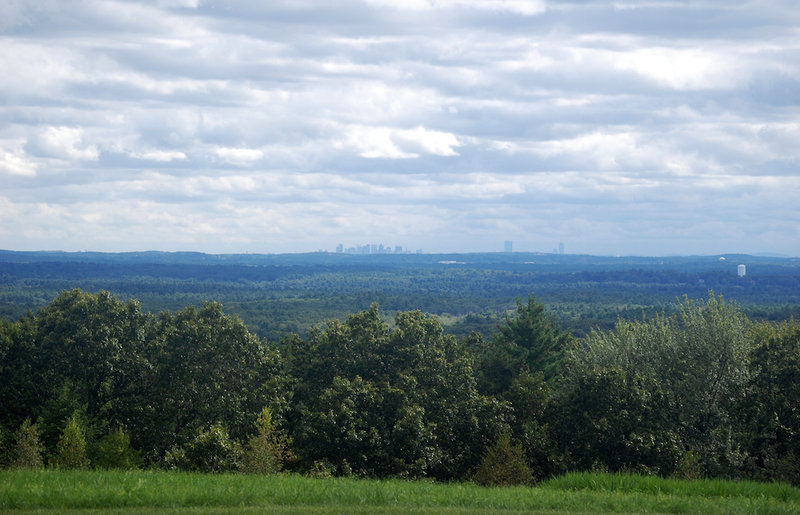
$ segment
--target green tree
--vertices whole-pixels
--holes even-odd
[[[227,430],[222,424],[214,423],[209,428],[199,430],[194,439],[181,449],[177,447],[167,453],[166,462],[168,466],[206,473],[220,473],[233,471],[238,468],[242,450],[238,442],[230,438]]]
[[[281,359],[277,350],[250,333],[239,318],[224,315],[220,304],[207,302],[199,309],[190,306],[174,315],[166,313],[160,315],[158,353],[153,360],[155,367],[151,394],[154,401],[150,410],[142,414],[147,432],[139,436],[136,441],[147,441],[158,456],[174,446],[183,447],[189,443],[200,430],[216,421],[224,421],[233,438],[243,438],[252,433],[254,415],[265,405],[280,405],[285,402],[280,398]]]
[[[97,467],[105,469],[118,469],[125,470],[138,468],[141,463],[141,454],[131,447],[131,441],[130,436],[123,431],[121,427],[113,429],[100,439],[97,445],[92,462]]]
[[[686,450],[695,453],[706,474],[713,476],[734,474],[742,466],[743,458],[736,432],[737,423],[732,415],[743,397],[748,381],[749,351],[751,344],[747,337],[750,323],[738,308],[711,294],[706,302],[684,299],[673,316],[659,316],[650,321],[633,322],[619,321],[614,331],[595,331],[584,340],[583,345],[570,351],[565,366],[565,377],[559,392],[561,448],[572,453],[579,466],[587,466],[591,456],[595,456],[611,469],[634,466],[638,462],[668,475]],[[603,452],[595,452],[596,445],[605,446]]]
[[[139,356],[144,345],[144,332],[147,316],[142,313],[139,304],[133,301],[125,303],[104,291],[93,295],[76,289],[63,292],[36,314],[34,340],[38,348],[33,349],[32,357],[35,368],[31,381],[41,383],[47,390],[45,398],[51,398],[65,382],[70,382],[82,403],[85,404],[88,417],[93,419],[105,414],[105,410],[113,410],[116,403],[123,403],[130,385],[136,385],[143,365]]]
[[[43,467],[43,447],[41,443],[38,427],[36,424],[31,423],[30,419],[24,420],[15,434],[15,443],[13,457],[11,464],[11,468],[39,468]]]
[[[516,376],[525,371],[533,373],[542,372],[548,381],[557,375],[565,351],[572,340],[569,334],[559,329],[550,316],[546,313],[545,306],[531,295],[525,303],[517,299],[517,308],[514,316],[507,315],[502,323],[498,325],[498,331],[490,341],[484,343],[478,350],[479,363],[478,374],[480,391],[497,395],[507,390]]]
[[[86,451],[87,444],[84,431],[79,422],[78,416],[74,414],[68,420],[64,428],[58,443],[54,462],[57,467],[63,469],[78,469],[87,467],[89,463]]]
[[[492,445],[500,434],[508,431],[509,408],[507,404],[492,397],[481,395],[478,391],[474,373],[472,355],[451,336],[443,334],[440,322],[417,311],[398,313],[395,320],[396,329],[392,332],[390,345],[398,359],[393,366],[405,375],[416,378],[417,386],[411,390],[425,414],[425,421],[433,430],[438,457],[430,468],[429,475],[439,479],[467,478],[479,463],[486,449]]]
[[[556,439],[569,467],[582,470],[597,469],[612,471],[633,471],[649,473],[671,474],[682,452],[680,437],[672,424],[667,421],[668,413],[664,411],[665,399],[657,384],[653,380],[634,374],[629,374],[618,367],[584,369],[566,379],[559,393],[554,421]]]
[[[753,350],[752,371],[749,394],[742,404],[741,416],[744,422],[744,430],[751,459],[752,474],[758,479],[787,481],[795,485],[800,485],[800,396],[800,323],[793,320],[777,326],[764,323],[754,328],[753,334],[756,344]]]
[[[292,435],[303,467],[308,470],[316,463],[327,463],[336,474],[415,477],[427,475],[439,478],[464,477],[477,466],[485,450],[505,428],[507,405],[477,394],[471,357],[454,337],[444,335],[438,321],[417,311],[397,313],[392,331],[381,320],[377,305],[368,310],[351,316],[344,322],[330,322],[324,328],[311,331],[307,339],[296,337],[285,342],[287,367],[294,380],[293,405],[288,417]]]
[[[81,421],[81,425],[84,429],[88,424],[85,404],[82,403],[70,380],[66,380],[40,408],[37,423],[46,455],[53,460],[57,454],[57,445],[70,418],[79,413]]]
[[[272,411],[269,407],[264,407],[258,415],[256,423],[257,434],[249,439],[243,452],[239,471],[252,474],[273,474],[279,472],[286,461],[290,459],[292,455],[290,450],[288,437],[277,429],[273,416]]]
[[[0,321],[0,401],[2,405],[0,412],[0,424],[10,428],[18,428],[27,418],[35,418],[43,400],[49,398],[47,387],[41,376],[41,368],[37,365],[39,349],[37,348],[35,334],[35,319],[31,312],[15,323]]]
[[[381,475],[387,465],[388,456],[386,452],[387,419],[391,414],[384,413],[382,403],[383,399],[378,388],[358,376],[352,380],[336,376],[331,385],[320,393],[318,402],[302,413],[300,423],[295,434],[295,440],[304,453],[306,464],[323,459],[331,464],[338,475],[348,475],[352,473],[365,476]]]
[[[11,441],[13,436],[6,426],[0,425],[0,468],[6,468],[10,464],[12,457],[12,450]]]
[[[511,434],[515,442],[519,442],[523,450],[529,466],[538,478],[548,477],[562,471],[562,465],[552,433],[550,422],[552,416],[553,406],[550,386],[544,379],[544,375],[540,372],[533,374],[525,370],[516,377],[507,391],[502,395],[502,399],[509,403],[512,409]]]
[[[534,483],[534,476],[526,461],[522,448],[512,444],[509,435],[501,435],[495,444],[487,452],[482,460],[474,478],[475,482],[483,486],[500,486],[529,485]]]

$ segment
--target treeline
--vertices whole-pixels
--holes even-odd
[[[673,312],[634,322],[620,321],[613,330],[598,330],[579,340],[560,328],[533,295],[500,321],[490,338],[475,332],[461,339],[445,334],[438,320],[419,311],[398,311],[391,326],[383,320],[377,306],[270,344],[251,333],[239,318],[226,315],[217,302],[151,315],[135,301],[123,301],[105,292],[93,294],[75,290],[60,293],[49,305],[14,322],[0,321],[0,458],[3,467],[150,467],[269,473],[281,470],[316,475],[474,480],[487,484],[526,483],[573,470],[632,471],[660,476],[746,478],[800,482],[800,324],[792,320],[784,323],[751,322],[738,307],[711,294],[706,300],[682,300]]]

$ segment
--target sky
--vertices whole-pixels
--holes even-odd
[[[709,255],[738,252],[800,255],[800,9],[795,0],[621,0],[617,1],[485,0],[362,0],[273,2],[234,0],[1,0],[0,19],[0,249],[122,252],[153,250],[222,253],[312,252],[372,243],[424,252],[502,252],[504,240],[513,241],[513,250],[550,252],[563,242],[566,253],[606,255]]]

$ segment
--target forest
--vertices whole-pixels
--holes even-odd
[[[598,327],[578,337],[565,328],[538,295],[517,296],[511,309],[498,314],[492,331],[457,335],[446,332],[439,317],[423,309],[395,310],[388,317],[378,303],[270,341],[251,330],[239,315],[226,312],[220,303],[187,295],[181,309],[150,311],[131,295],[71,288],[60,291],[47,304],[0,323],[0,459],[4,467],[109,468],[148,467],[216,472],[270,473],[282,470],[315,476],[473,480],[481,484],[529,484],[570,471],[624,471],[683,478],[743,478],[800,483],[800,324],[792,318],[780,322],[751,318],[739,303],[706,288],[702,296],[675,297],[670,308],[628,319],[618,318],[611,328]],[[81,263],[5,263],[3,279],[25,302],[57,285],[102,279],[81,277]],[[754,299],[773,288],[781,302],[794,303],[796,272],[777,271],[752,281],[767,288],[752,293]],[[42,266],[41,282],[25,289],[14,266]],[[417,266],[392,273],[423,291],[427,272]],[[617,277],[612,267],[575,273],[582,282]],[[212,295],[220,282],[195,279],[198,294]],[[713,262],[689,272],[714,280]],[[632,274],[655,279],[662,276],[644,268]],[[119,270],[108,270],[108,281],[120,281]],[[283,271],[274,278],[305,279]],[[477,281],[476,289],[483,292],[491,281]],[[501,266],[483,268],[498,278]],[[342,280],[355,280],[366,272],[353,272]],[[506,272],[525,278],[511,263]],[[151,284],[136,279],[133,288]],[[503,292],[513,281],[497,285]]]
[[[0,251],[0,317],[10,321],[48,304],[60,291],[78,288],[88,292],[109,291],[123,300],[136,299],[147,312],[177,311],[191,304],[198,308],[206,299],[223,303],[226,313],[238,315],[252,333],[275,343],[290,333],[305,335],[311,327],[367,309],[377,301],[387,323],[392,324],[394,312],[417,310],[437,316],[445,332],[463,338],[475,330],[488,339],[507,312],[514,310],[516,301],[534,293],[557,323],[575,337],[584,337],[594,328],[612,329],[618,318],[633,320],[674,310],[680,297],[704,298],[710,289],[737,303],[750,319],[778,321],[800,317],[800,259],[737,255],[673,257],[610,257],[528,253],[355,255],[327,253],[262,255],[258,254],[221,255],[151,252],[111,254],[104,253],[24,252]],[[737,277],[737,264],[747,264],[746,277]]]

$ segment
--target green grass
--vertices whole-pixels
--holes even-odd
[[[707,480],[689,482],[628,475],[592,474],[572,474],[548,481],[536,487],[486,488],[464,483],[440,484],[423,481],[333,479],[313,479],[296,476],[211,475],[153,471],[73,471],[0,471],[0,511],[79,513],[320,513],[498,513],[617,512],[636,513],[800,513],[800,490],[787,485]]]

